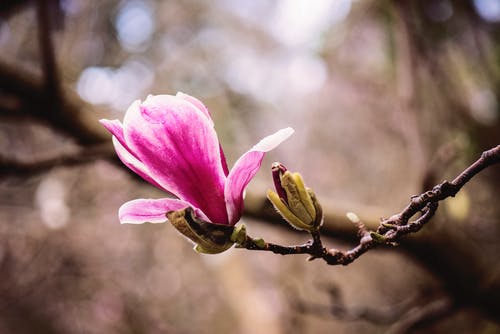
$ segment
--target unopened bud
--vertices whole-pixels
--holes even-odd
[[[323,214],[322,209],[313,191],[305,186],[302,176],[298,173],[292,173],[285,168],[281,163],[274,163],[272,166],[272,173],[276,191],[268,190],[267,195],[268,198],[276,209],[287,222],[294,227],[301,230],[311,231],[315,231],[319,229],[323,221]]]
[[[231,239],[234,230],[233,226],[212,223],[204,221],[196,217],[193,209],[189,207],[175,211],[171,211],[166,214],[167,218],[176,229],[195,244],[194,250],[200,253],[211,254],[215,254],[220,253],[230,248],[234,243]]]

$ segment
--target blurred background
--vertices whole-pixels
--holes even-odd
[[[347,267],[329,266],[320,261],[306,262],[306,256],[281,256],[232,248],[221,255],[200,255],[168,224],[120,226],[116,210],[126,201],[137,198],[160,198],[166,195],[134,176],[116,159],[109,136],[97,122],[99,118],[121,119],[131,102],[151,94],[174,94],[179,91],[195,96],[208,106],[230,165],[262,137],[288,125],[296,129],[294,136],[268,155],[247,191],[245,223],[251,235],[282,244],[304,243],[308,236],[288,228],[266,205],[265,190],[272,185],[269,165],[278,159],[291,170],[301,172],[309,186],[315,190],[327,214],[324,230],[328,246],[346,250],[357,241],[355,227],[343,217],[348,210],[357,213],[369,227],[375,227],[380,219],[401,211],[412,196],[458,174],[484,151],[500,143],[500,0],[427,0],[423,1],[369,0],[271,0],[165,1],[1,0],[0,13],[0,333],[496,333],[500,333],[500,225],[500,168],[495,165],[474,178],[457,196],[441,205],[435,218],[422,231],[407,238],[398,248],[371,251]]]

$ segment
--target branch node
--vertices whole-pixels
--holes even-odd
[[[371,237],[371,241],[372,240],[379,244],[386,244],[387,240],[387,238],[383,235],[380,234],[376,232],[370,232],[369,235]]]

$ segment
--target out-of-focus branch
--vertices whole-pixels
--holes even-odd
[[[291,303],[296,311],[301,314],[311,314],[317,316],[333,317],[340,320],[347,321],[364,321],[375,324],[382,325],[390,325],[394,324],[403,318],[417,306],[421,304],[423,299],[421,294],[416,294],[396,304],[386,307],[380,307],[374,308],[365,306],[355,307],[347,306],[344,300],[341,289],[337,284],[329,283],[327,288],[330,299],[329,305],[317,304],[304,301],[296,298],[297,294],[291,294]]]
[[[386,307],[379,307],[375,308],[366,306],[353,307],[347,306],[344,301],[340,287],[335,284],[328,283],[328,292],[330,299],[329,305],[319,304],[307,302],[296,298],[296,294],[291,294],[291,303],[299,314],[310,314],[316,316],[333,317],[336,319],[344,321],[365,321],[373,324],[382,325],[391,325],[386,333],[397,334],[407,333],[413,329],[422,329],[427,327],[457,310],[456,304],[447,296],[443,296],[429,297],[422,292],[418,292],[402,301],[393,305]]]
[[[20,10],[24,7],[28,5],[29,5],[30,1],[28,0],[2,0],[0,3],[0,18],[5,17],[9,18],[8,17],[12,15],[14,13]]]
[[[90,145],[107,142],[111,147],[110,136],[97,121],[96,115],[105,115],[98,108],[82,101],[73,90],[65,86],[61,86],[61,106],[59,112],[46,112],[50,107],[50,103],[47,99],[42,77],[39,73],[4,63],[0,61],[0,117],[32,117],[43,122],[74,139],[81,145]]]
[[[39,50],[40,50],[44,81],[45,94],[48,107],[45,113],[50,113],[61,114],[61,95],[59,75],[57,67],[52,35],[52,21],[49,5],[49,0],[36,0],[36,10],[38,26],[37,32],[38,34]]]
[[[55,49],[52,37],[52,29],[55,22],[53,6],[53,2],[46,0],[37,0],[36,5],[38,41],[41,58],[42,76],[38,73],[31,73],[20,68],[15,69],[7,64],[0,63],[0,106],[3,115],[7,112],[11,115],[29,115],[42,120],[73,138],[80,144],[89,145],[105,142],[109,137],[101,126],[96,125],[95,118],[90,117],[90,110],[96,109],[85,104],[69,89],[64,89],[60,83],[55,54]]]
[[[110,140],[110,136],[97,121],[96,113],[100,112],[99,108],[86,103],[79,98],[72,90],[64,86],[60,86],[55,73],[47,75],[46,86],[40,74],[0,62],[0,117],[13,118],[17,119],[29,117],[39,120],[74,139],[80,146],[75,152],[44,155],[38,155],[29,160],[18,160],[7,157],[0,157],[0,172],[1,176],[12,175],[27,175],[36,174],[50,169],[57,166],[68,166],[103,159],[112,159],[114,163],[119,163]],[[55,64],[49,65],[54,61],[48,60],[45,70],[55,70]],[[54,98],[59,99],[54,106]],[[51,57],[50,52],[45,57]]]
[[[443,298],[430,302],[423,306],[411,310],[407,313],[386,332],[389,334],[402,334],[411,332],[413,330],[426,328],[440,320],[445,318],[455,312],[457,309],[456,305],[447,297],[443,297]]]
[[[376,231],[370,231],[360,221],[358,225],[360,239],[358,245],[348,251],[342,251],[335,249],[328,249],[322,245],[319,232],[315,231],[311,232],[311,240],[303,245],[285,246],[265,242],[261,239],[255,239],[247,235],[237,246],[251,250],[269,251],[280,255],[309,254],[311,259],[320,258],[330,265],[347,265],[369,250],[381,245],[393,245],[399,243],[405,235],[419,231],[434,215],[438,207],[438,202],[450,197],[454,197],[459,190],[473,177],[486,168],[500,162],[500,144],[494,148],[482,153],[480,158],[461,173],[451,182],[445,181],[430,190],[412,198],[409,204],[403,211],[388,218],[382,219]],[[410,220],[418,213],[422,214],[418,219]]]
[[[74,152],[61,154],[44,156],[45,157],[39,156],[34,160],[29,161],[12,159],[0,156],[0,176],[6,176],[13,175],[20,176],[33,175],[41,173],[56,167],[65,166],[73,166],[96,161],[96,160],[103,159],[111,160],[114,162],[119,162],[114,151],[110,145],[106,144],[96,144],[96,145],[80,148]]]

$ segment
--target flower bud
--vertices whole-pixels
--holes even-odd
[[[220,253],[230,248],[234,243],[231,238],[235,226],[216,224],[210,222],[206,222],[196,217],[193,209],[187,206],[187,208],[175,211],[169,211],[166,215],[171,224],[182,234],[196,244],[195,245],[194,250],[200,253],[211,254],[215,254]]]
[[[322,224],[323,220],[323,214],[322,209],[314,193],[310,188],[306,188],[303,179],[299,173],[292,173],[285,168],[281,163],[274,163],[272,166],[272,173],[276,191],[268,190],[267,195],[268,198],[276,209],[289,224],[298,229],[312,232],[318,230]]]

